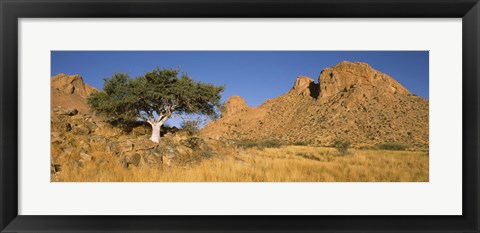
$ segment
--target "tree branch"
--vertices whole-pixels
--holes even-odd
[[[149,120],[147,117],[141,114],[139,116],[142,120],[147,121]]]

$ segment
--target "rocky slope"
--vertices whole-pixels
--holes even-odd
[[[216,151],[226,147],[226,141],[204,139],[180,133],[174,134],[175,130],[168,128],[162,128],[163,137],[160,144],[154,143],[148,139],[151,133],[151,127],[144,125],[139,125],[133,128],[130,132],[126,132],[119,128],[114,127],[88,111],[87,98],[95,89],[83,82],[83,78],[77,75],[72,76],[61,74],[51,78],[51,101],[52,105],[51,112],[51,163],[52,181],[57,181],[54,175],[59,173],[65,165],[80,168],[89,163],[108,164],[112,163],[125,168],[133,166],[141,167],[146,166],[162,167],[177,164],[187,165],[201,159],[216,155]]]
[[[202,135],[212,138],[220,138],[240,140],[267,140],[274,139],[288,143],[305,143],[317,145],[329,146],[338,140],[351,142],[355,147],[371,147],[379,144],[390,143],[403,144],[412,149],[428,149],[429,141],[429,105],[428,100],[414,95],[390,76],[374,69],[366,63],[344,61],[332,67],[322,70],[316,84],[312,78],[301,76],[297,78],[291,90],[287,93],[276,98],[265,101],[261,106],[255,108],[247,106],[243,98],[236,96],[232,97],[225,103],[224,113],[220,119],[210,123],[201,131]]]

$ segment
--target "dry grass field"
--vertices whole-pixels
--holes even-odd
[[[428,152],[413,151],[363,150],[350,149],[347,155],[342,155],[334,148],[307,146],[294,146],[290,145],[276,148],[242,148],[238,153],[212,157],[203,159],[195,163],[183,166],[161,167],[133,167],[126,169],[116,162],[104,163],[89,162],[82,167],[65,165],[59,173],[52,175],[52,182],[429,182],[429,157]],[[101,159],[101,154],[96,156]]]

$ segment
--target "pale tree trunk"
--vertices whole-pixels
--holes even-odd
[[[150,140],[156,143],[159,143],[160,139],[160,134],[161,126],[164,124],[160,122],[159,123],[153,124],[151,124],[152,128],[152,134],[150,138]]]
[[[156,143],[159,143],[160,139],[160,135],[161,127],[169,118],[171,116],[172,110],[173,107],[171,106],[165,109],[166,113],[158,116],[158,120],[156,120],[151,112],[148,113],[148,119],[146,119],[148,123],[152,126],[152,134],[150,138],[150,140]]]
[[[161,117],[159,121],[157,122],[153,121],[149,121],[152,127],[152,134],[150,138],[150,140],[156,143],[159,143],[160,139],[160,135],[161,127],[168,119],[168,117]]]

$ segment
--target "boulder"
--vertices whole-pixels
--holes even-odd
[[[58,132],[52,132],[51,135],[51,141],[52,145],[54,143],[63,143],[65,140],[66,139],[64,135]]]
[[[92,130],[84,125],[85,124],[81,124],[79,125],[75,125],[72,130],[73,133],[79,135],[87,135],[91,133],[92,131]]]
[[[62,115],[73,116],[78,114],[78,110],[75,108],[69,108],[69,109],[58,106],[58,107],[53,108],[53,112],[59,115]]]
[[[121,130],[113,127],[107,123],[101,122],[96,122],[95,134],[107,137],[115,137],[121,134],[122,133]]]
[[[143,136],[148,134],[151,133],[151,127],[146,125],[142,125],[132,128],[131,134],[134,136]]]
[[[171,166],[172,164],[172,157],[166,156],[162,156],[162,164],[166,166]]]
[[[68,108],[67,113],[69,116],[73,116],[78,114],[78,110],[74,108],[73,109],[69,109]]]
[[[81,152],[83,153],[80,153],[80,156],[81,160],[86,161],[91,161],[93,160],[93,156],[90,155],[86,153]]]
[[[160,144],[151,141],[150,139],[144,138],[140,138],[130,141],[134,144],[134,148],[136,151],[141,150],[149,150],[154,148],[158,146]]]
[[[118,143],[118,150],[121,152],[128,152],[133,150],[134,145],[132,141],[130,140],[125,140],[127,141],[122,141]]]

